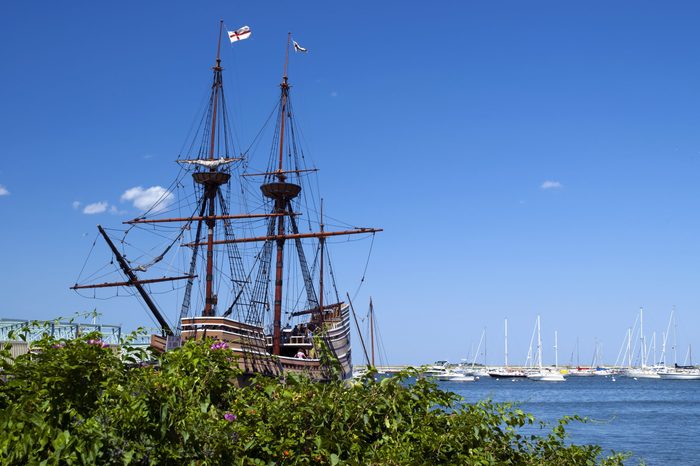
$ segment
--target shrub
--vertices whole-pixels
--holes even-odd
[[[239,387],[240,374],[226,345],[210,341],[188,341],[182,348],[156,356],[124,345],[121,352],[102,344],[97,335],[87,335],[75,340],[53,340],[45,338],[35,344],[36,352],[10,360],[6,349],[0,359],[7,381],[0,384],[0,464],[229,464],[252,465],[291,464],[374,464],[378,465],[459,464],[563,465],[622,464],[624,455],[614,454],[603,459],[600,446],[569,444],[564,426],[578,417],[564,418],[550,430],[514,405],[485,402],[464,405],[457,395],[440,390],[432,381],[416,379],[411,371],[377,381],[372,373],[351,385],[346,382],[314,383],[301,376],[289,375],[284,382],[258,375]],[[522,433],[526,426],[543,428],[541,436]]]

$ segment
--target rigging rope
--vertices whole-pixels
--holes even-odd
[[[93,241],[92,245],[85,260],[77,278],[75,283],[78,284],[86,266],[95,247],[97,240],[99,236],[99,232],[97,233]]]
[[[188,315],[191,304],[191,292],[194,280],[193,276],[196,271],[196,265],[197,261],[199,244],[200,240],[203,221],[200,219],[197,223],[197,227],[195,239],[195,244],[193,247],[189,271],[190,278],[187,281],[179,318],[177,328],[177,334],[181,333],[181,320]],[[202,206],[199,213],[202,218],[206,210],[206,198],[203,197]]]
[[[374,241],[376,233],[372,233],[372,238],[367,258],[363,272],[363,274],[357,289],[356,290],[353,296],[353,300],[355,300],[363,284],[365,279],[373,248]]]

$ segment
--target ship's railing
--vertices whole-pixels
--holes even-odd
[[[282,345],[289,345],[296,346],[294,345],[303,346],[308,346],[313,344],[313,340],[306,336],[302,335],[298,335],[292,336],[283,334],[282,339]],[[266,336],[266,344],[270,346],[273,345],[273,336]]]

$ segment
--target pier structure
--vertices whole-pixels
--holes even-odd
[[[20,319],[0,318],[0,344],[10,343],[12,356],[17,356],[28,352],[32,343],[39,340],[45,336],[49,336],[56,339],[74,339],[87,333],[98,332],[102,341],[111,346],[121,345],[122,329],[120,325],[54,320],[49,321]],[[142,335],[129,342],[131,346],[147,346],[150,342],[150,336]]]
[[[69,321],[47,321],[12,319],[0,318],[0,342],[14,341],[18,339],[16,335],[20,333],[25,335],[25,340],[30,343],[39,340],[45,335],[58,339],[74,339],[84,334],[94,332],[99,332],[103,341],[108,344],[114,345],[119,344],[121,337],[121,326],[108,324],[86,323],[81,323]]]

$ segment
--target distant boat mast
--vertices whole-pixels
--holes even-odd
[[[504,320],[504,359],[505,367],[508,367],[508,320],[506,317]]]

